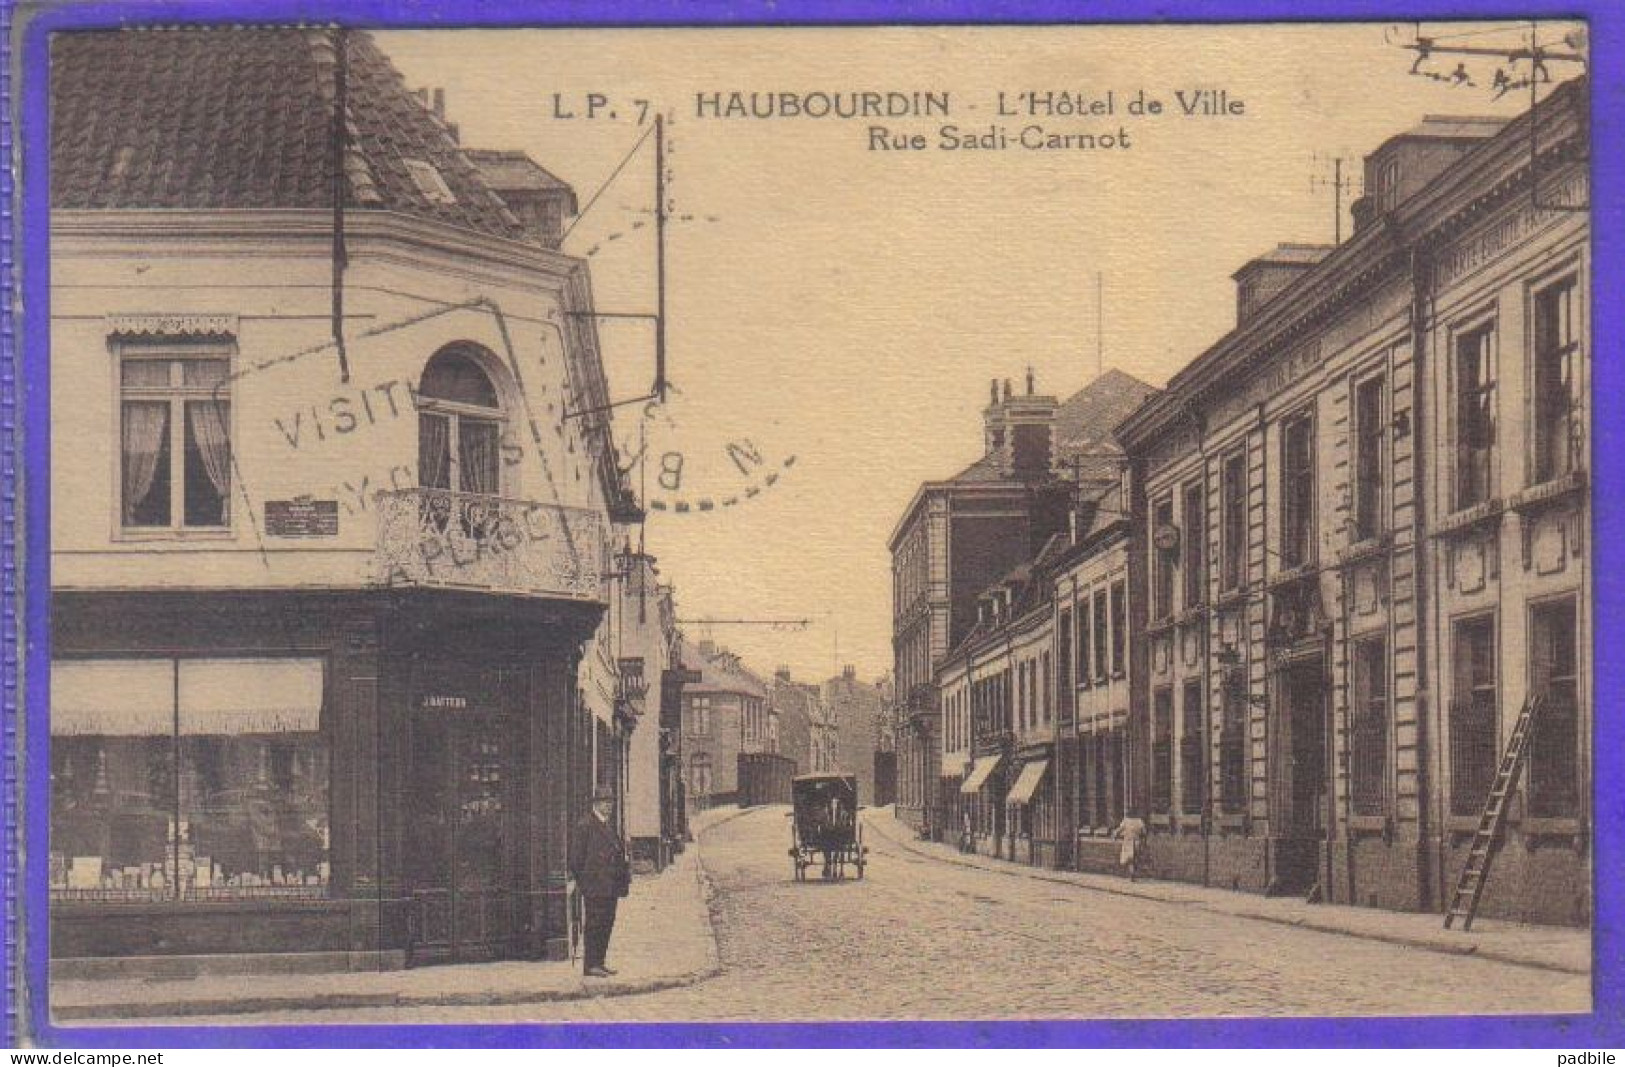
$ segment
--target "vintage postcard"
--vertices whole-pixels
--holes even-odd
[[[1591,26],[1582,20],[1121,24],[435,28],[95,17],[43,12],[24,55],[42,107],[23,181],[38,210],[24,410],[38,630],[27,644],[27,1040],[70,1045],[117,1026],[207,1042],[210,1027],[1001,1020],[1385,1019],[1340,1040],[1445,1034],[1425,1021],[1478,1015],[1482,1035],[1546,1035],[1594,1019],[1595,837],[1606,832],[1596,743]]]

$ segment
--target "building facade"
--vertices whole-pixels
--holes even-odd
[[[1130,631],[1132,589],[1128,582],[1129,524],[1122,483],[1081,504],[1072,541],[1052,564],[1057,706],[1057,732],[1054,776],[1060,824],[1057,840],[1059,865],[1099,872],[1116,870],[1119,849],[1112,836],[1125,813],[1130,766],[1129,751],[1130,675],[1135,668]]]
[[[51,951],[56,958],[296,953],[341,967],[565,955],[568,938],[566,835],[598,784],[616,784],[604,741],[621,733],[614,710],[586,699],[596,633],[606,613],[610,530],[638,514],[617,473],[607,422],[538,417],[548,402],[592,409],[606,400],[585,265],[555,251],[556,233],[526,225],[460,150],[453,127],[411,92],[367,35],[333,30],[195,29],[61,34],[52,41],[52,352]]]
[[[738,803],[740,756],[777,753],[779,741],[768,685],[744,667],[737,655],[706,640],[691,644],[685,640],[681,645],[682,662],[699,676],[686,682],[682,695],[682,743],[689,814],[718,806]]]
[[[671,859],[675,842],[669,828],[673,798],[662,772],[664,757],[660,715],[663,683],[677,667],[678,638],[673,588],[660,582],[653,557],[633,550],[629,539],[615,556],[614,591],[609,614],[599,632],[611,641],[616,663],[615,706],[625,752],[624,798],[625,808],[623,833],[637,867],[660,871]],[[682,677],[674,680],[680,698]]]
[[[949,481],[927,483],[919,489],[889,541],[893,557],[895,703],[889,718],[894,724],[899,817],[935,837],[958,835],[963,819],[948,813],[961,808],[965,775],[958,738],[953,743],[943,736],[936,670],[978,622],[982,595],[1015,569],[1031,563],[1053,536],[1068,531],[1078,487],[1115,484],[1121,457],[1110,430],[1154,390],[1131,376],[1111,369],[1063,402],[1036,392],[1030,374],[1023,395],[995,381],[984,417],[984,456]]]
[[[1556,87],[1536,111],[1512,122],[1431,117],[1369,155],[1353,236],[1337,248],[1282,247],[1238,271],[1238,325],[1118,430],[1134,461],[1132,587],[1144,597],[1145,627],[1136,645],[1130,806],[1150,820],[1145,868],[1158,877],[1406,910],[1444,909],[1520,714],[1537,695],[1532,751],[1510,804],[1506,835],[1486,884],[1483,914],[1581,924],[1589,918],[1589,590],[1585,544],[1588,440],[1586,82]]]
[[[853,775],[857,778],[859,803],[865,805],[878,804],[874,775],[875,756],[881,727],[881,717],[886,695],[883,685],[858,680],[855,666],[846,665],[841,674],[824,681],[822,696],[828,719],[833,753],[827,769]]]

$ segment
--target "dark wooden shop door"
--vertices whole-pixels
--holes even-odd
[[[519,897],[514,891],[513,855],[517,831],[514,807],[515,764],[507,720],[492,710],[421,709],[414,713],[411,744],[412,761],[406,826],[409,882],[411,886],[411,964],[485,960],[512,956],[517,946],[516,914]]]

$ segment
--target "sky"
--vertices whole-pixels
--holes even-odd
[[[685,633],[733,648],[753,667],[820,681],[850,663],[867,679],[891,668],[890,535],[921,481],[946,479],[980,456],[989,379],[1036,376],[1039,392],[1066,397],[1111,366],[1159,386],[1234,325],[1233,271],[1280,242],[1331,243],[1334,233],[1333,158],[1357,179],[1361,157],[1430,114],[1514,116],[1528,106],[1528,91],[1493,98],[1494,61],[1472,61],[1473,87],[1410,74],[1414,26],[1285,24],[1279,26],[505,30],[396,31],[376,36],[411,86],[445,89],[448,115],[467,147],[521,149],[576,189],[583,212],[563,246],[589,263],[598,311],[640,316],[656,310],[653,114],[667,116],[666,355],[673,392],[664,405],[629,404],[616,413],[615,436],[649,511],[644,544],[674,588]],[[947,92],[952,115],[870,119],[728,119],[697,115],[700,93]],[[654,379],[654,327],[642,318],[613,318],[599,324],[612,399],[636,399]],[[1129,147],[1045,150],[940,148],[944,123],[971,135],[1040,125],[1049,133],[1127,136]],[[999,115],[999,94],[1018,111],[1026,91],[1112,97],[1114,115]],[[1527,40],[1528,24],[1423,26],[1442,44],[1510,46]],[[1185,118],[1175,94],[1221,90],[1243,113]],[[924,150],[872,148],[870,126],[925,139]],[[1159,116],[1126,113],[1139,92],[1165,105]],[[1542,42],[1560,41],[1567,26],[1540,26]],[[1436,57],[1425,70],[1448,75],[1457,61]],[[1345,240],[1350,191],[1340,198]]]

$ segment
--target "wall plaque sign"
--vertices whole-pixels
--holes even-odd
[[[338,504],[337,500],[315,500],[308,498],[297,498],[293,500],[264,502],[266,535],[291,538],[332,537],[339,533]]]

